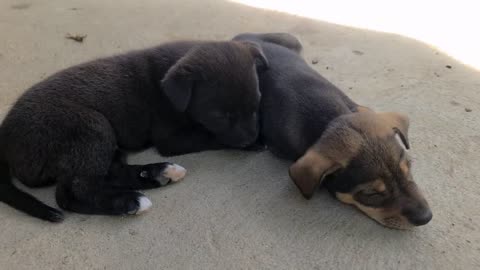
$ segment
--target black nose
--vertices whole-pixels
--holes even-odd
[[[432,218],[432,213],[430,209],[428,208],[419,208],[421,209],[415,208],[417,209],[407,209],[402,212],[406,216],[410,223],[416,226],[419,226],[427,224]]]

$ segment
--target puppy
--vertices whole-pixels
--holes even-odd
[[[302,47],[299,41],[292,35],[282,33],[240,34],[233,40],[245,40],[260,43],[270,64],[270,69],[260,76],[260,89],[262,93],[261,111],[261,138],[270,150],[278,156],[296,161],[289,169],[291,177],[307,200],[322,183],[336,198],[345,203],[353,205],[378,222],[388,227],[402,229],[425,224],[431,220],[432,214],[426,201],[412,178],[410,160],[406,151],[409,147],[408,136],[409,121],[407,117],[398,113],[378,113],[356,104],[340,90],[312,69],[299,55]]]
[[[114,158],[120,150],[140,150],[151,145],[155,146],[159,153],[167,156],[227,147],[241,148],[255,141],[259,132],[257,115],[260,99],[257,70],[265,69],[268,64],[260,47],[252,42],[190,42],[186,41],[165,44],[157,47],[96,60],[61,71],[30,88],[17,101],[0,126],[0,200],[17,209],[39,218],[54,222],[62,220],[63,216],[61,212],[44,204],[16,188],[11,182],[11,175],[17,178],[28,187],[40,187],[57,182],[56,197],[58,205],[63,209],[80,213],[114,215],[139,213],[151,207],[151,201],[135,190],[159,187],[170,180],[180,180],[186,172],[182,167],[169,163],[162,163],[139,166],[128,165],[119,158]]]

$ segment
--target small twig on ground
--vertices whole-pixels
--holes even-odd
[[[88,35],[79,35],[81,34],[72,35],[68,33],[65,37],[65,38],[73,40],[77,42],[82,43],[87,36]]]

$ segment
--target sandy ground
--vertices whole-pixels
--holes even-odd
[[[34,219],[0,204],[0,269],[322,269],[480,269],[480,182],[478,178],[480,143],[480,77],[478,72],[417,41],[394,35],[343,27],[275,12],[260,10],[225,1],[163,1],[93,0],[63,1],[59,0],[23,1],[1,0],[0,5],[0,113],[4,114],[17,96],[34,83],[58,70],[93,58],[144,47],[175,39],[227,39],[242,31],[288,31],[300,37],[305,47],[305,57],[315,63],[314,67],[361,104],[380,110],[392,110],[408,113],[412,120],[410,137],[414,160],[414,175],[430,203],[435,216],[429,225],[409,231],[397,231],[384,228],[353,209],[334,200],[325,192],[320,192],[310,201],[304,200],[287,175],[288,163],[277,159],[267,152],[216,151],[170,158],[190,170],[188,176],[183,182],[161,189],[146,192],[154,204],[150,212],[138,217],[111,217],[68,214],[64,223],[54,225]],[[132,164],[164,160],[151,150],[131,157]],[[54,205],[53,188],[30,191],[43,200]],[[67,33],[88,35],[82,44],[64,38]]]

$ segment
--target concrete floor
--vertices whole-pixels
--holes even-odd
[[[305,201],[287,176],[287,163],[277,159],[268,153],[248,153],[236,151],[216,151],[170,158],[189,169],[188,177],[183,182],[161,189],[146,192],[155,205],[147,214],[137,217],[111,217],[68,214],[64,223],[54,225],[34,219],[0,204],[0,269],[322,269],[480,269],[480,182],[478,178],[480,143],[480,77],[478,72],[417,41],[394,35],[349,28],[269,11],[260,10],[225,1],[174,1],[82,0],[74,1],[52,0],[1,0],[0,5],[0,112],[3,116],[16,97],[31,85],[55,71],[96,57],[148,46],[175,39],[227,39],[242,31],[288,31],[300,37],[305,47],[305,58],[319,62],[313,66],[358,102],[379,110],[392,110],[408,113],[412,120],[410,137],[414,160],[414,175],[429,201],[435,216],[429,225],[409,231],[397,231],[384,228],[355,210],[334,200],[326,192],[320,192],[310,201]],[[131,163],[144,163],[164,160],[151,150],[131,157]],[[54,206],[53,188],[30,191]],[[64,38],[67,33],[88,35],[82,44]]]

